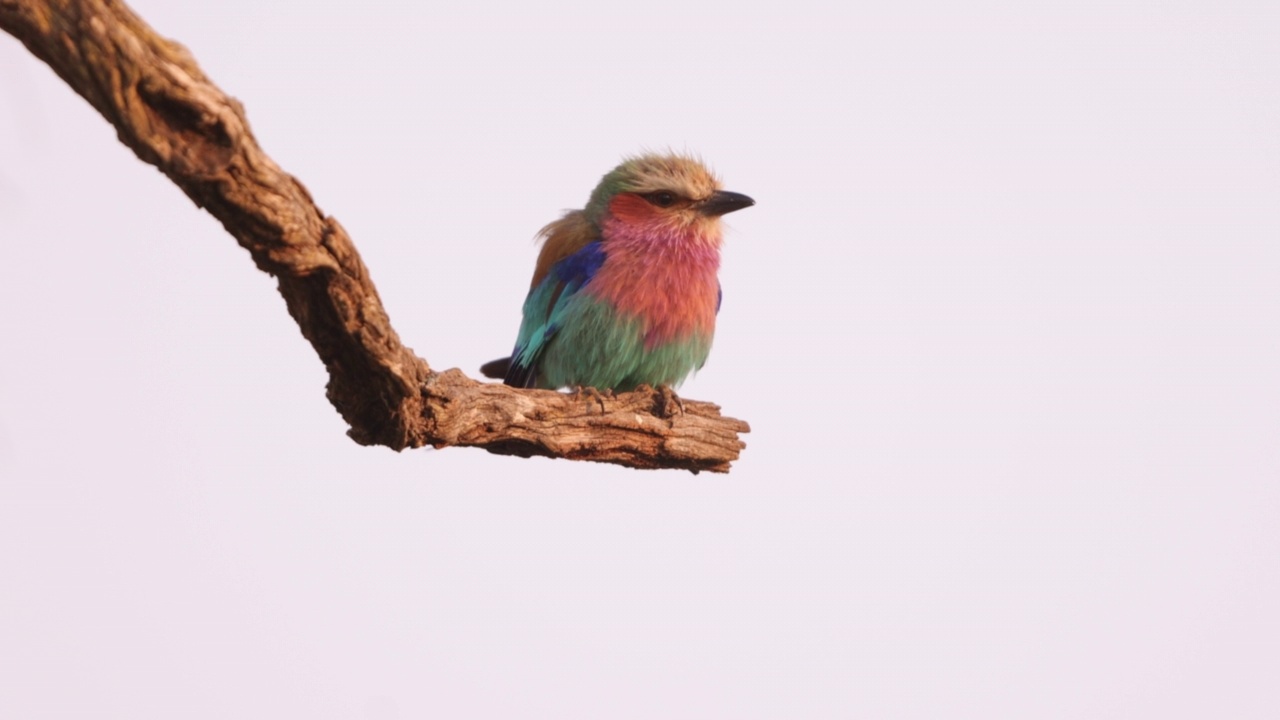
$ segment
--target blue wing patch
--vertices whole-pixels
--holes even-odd
[[[526,388],[536,386],[539,369],[539,359],[547,344],[556,333],[560,316],[569,300],[589,282],[604,262],[606,254],[601,243],[596,240],[557,262],[543,280],[529,292],[524,305],[522,322],[507,374],[504,381],[507,385]]]

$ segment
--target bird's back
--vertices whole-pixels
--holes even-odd
[[[535,288],[544,280],[555,264],[577,252],[590,243],[599,239],[598,231],[581,210],[567,211],[561,218],[543,227],[538,234],[543,241],[530,286],[531,290]]]

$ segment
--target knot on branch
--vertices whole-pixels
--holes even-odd
[[[167,173],[184,175],[199,179],[212,179],[224,173],[236,152],[236,142],[225,116],[207,103],[209,99],[190,92],[190,88],[173,82],[168,78],[147,76],[135,88],[146,118],[138,124],[150,129],[149,145]]]

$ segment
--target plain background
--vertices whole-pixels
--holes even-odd
[[[258,139],[354,236],[401,337],[437,367],[475,368],[510,348],[536,250],[531,236],[562,209],[581,206],[598,178],[624,155],[648,147],[695,151],[759,205],[730,217],[722,278],[725,297],[711,362],[681,390],[752,422],[749,446],[728,477],[498,457],[463,449],[398,453],[353,445],[323,393],[326,376],[273,286],[217,223],[117,141],[110,126],[8,35],[0,39],[0,715],[10,718],[1064,718],[1275,717],[1280,701],[1280,13],[1276,2],[846,3],[346,3],[138,0],[133,7],[163,34],[185,43],[219,86],[243,101]]]

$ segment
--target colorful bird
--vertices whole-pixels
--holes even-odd
[[[539,231],[544,242],[523,308],[523,319],[511,357],[484,364],[482,372],[511,386],[529,388],[591,387],[600,390],[628,391],[640,385],[675,387],[707,361],[722,293],[717,277],[722,239],[720,216],[755,204],[749,196],[722,190],[719,180],[697,159],[676,154],[646,154],[628,158],[601,180],[584,209],[571,211]]]

